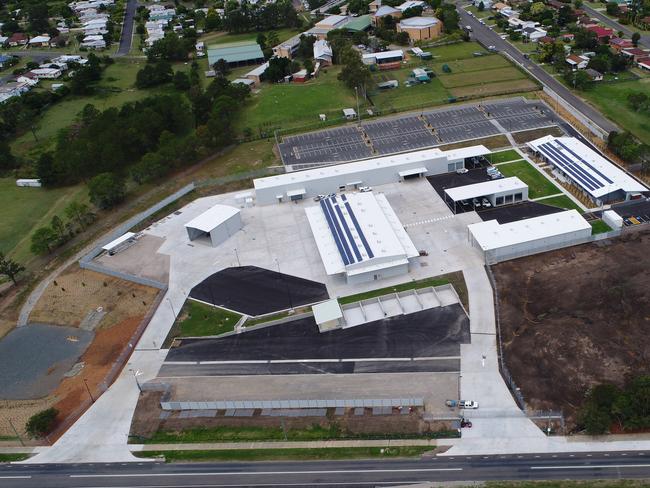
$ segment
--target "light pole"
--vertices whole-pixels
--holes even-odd
[[[358,90],[358,86],[355,86],[355,94],[357,109],[357,116],[358,122],[360,125],[360,116],[359,103]]]
[[[86,378],[84,378],[83,381],[92,403],[94,404],[95,400],[91,392]]]
[[[166,299],[168,302],[172,311],[174,317],[176,317],[176,314],[174,310],[173,305],[169,297],[166,298]]]
[[[236,257],[238,267],[240,267],[241,266],[238,254],[237,248],[234,248],[234,252]]]
[[[137,377],[143,374],[141,371],[137,370],[130,369],[135,379],[139,392],[142,393],[142,388],[140,383]]]

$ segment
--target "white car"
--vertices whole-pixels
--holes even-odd
[[[371,192],[372,190],[372,188],[368,186],[362,186],[360,187],[359,188],[359,192]]]
[[[480,407],[479,406],[478,402],[474,401],[461,400],[459,403],[459,408],[470,409],[477,409]]]
[[[463,174],[468,173],[468,169],[463,167],[456,170],[456,173],[459,174]]]

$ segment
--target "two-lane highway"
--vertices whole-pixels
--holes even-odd
[[[520,51],[503,39],[495,32],[479,22],[475,17],[471,16],[459,4],[458,8],[462,26],[472,26],[472,37],[484,46],[493,46],[500,51],[506,52],[514,61],[522,66],[538,80],[553,91],[586,117],[608,133],[618,129],[615,125],[594,108],[575,95],[561,83],[535,63],[526,59]]]
[[[182,464],[140,463],[59,465],[7,465],[0,467],[0,486],[7,488],[90,488],[128,487],[135,488],[227,487],[253,486],[258,487],[335,486],[366,487],[399,485],[427,482],[519,480],[584,479],[637,479],[650,478],[650,452],[614,452],[610,453],[576,453],[525,455],[437,457],[409,460],[372,460],[312,462],[208,463]]]

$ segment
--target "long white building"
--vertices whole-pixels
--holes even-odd
[[[490,150],[481,145],[470,147],[447,151],[436,148],[364,160],[261,178],[254,180],[254,184],[257,203],[262,205],[302,199],[343,190],[349,190],[364,186],[378,185],[401,181],[406,179],[451,172],[464,167],[466,159],[490,154]]]
[[[323,264],[328,275],[344,275],[348,284],[361,283],[407,273],[409,268],[409,259],[417,257],[419,253],[384,195],[368,192],[342,194],[322,199],[318,204],[305,209]]]
[[[633,194],[648,191],[647,188],[614,164],[575,138],[569,137],[562,137],[546,136],[527,143],[534,153],[549,163],[557,171],[598,205],[612,201],[629,199]]]

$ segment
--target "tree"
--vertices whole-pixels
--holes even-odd
[[[36,438],[42,437],[48,434],[53,428],[55,424],[56,418],[59,412],[54,408],[52,407],[39,412],[30,417],[26,425],[26,430],[29,435]]]
[[[125,199],[125,188],[124,181],[112,173],[100,173],[91,179],[88,184],[90,201],[99,208],[106,209],[113,207]]]
[[[269,65],[264,73],[264,78],[272,82],[278,82],[283,80],[286,75],[290,74],[290,66],[291,62],[288,58],[280,57],[274,57],[269,60]]]
[[[20,273],[25,270],[24,266],[23,266],[9,258],[4,256],[5,255],[0,251],[0,274],[5,275],[16,285],[17,283],[16,276]]]
[[[230,71],[230,68],[227,61],[221,58],[220,58],[213,64],[213,68],[217,76],[224,78],[227,76]]]
[[[606,5],[606,11],[608,15],[613,16],[618,16],[620,13],[620,9],[617,3],[615,2],[608,2]]]
[[[361,90],[361,93],[365,93],[365,86],[371,79],[371,75],[366,65],[363,64],[359,53],[351,48],[347,48],[342,54],[341,57],[344,65],[338,76],[339,80],[344,82],[349,88],[353,89],[357,88]]]
[[[14,169],[16,166],[16,160],[7,141],[3,140],[4,141],[0,141],[0,173],[7,170]]]
[[[580,90],[585,90],[591,86],[591,80],[588,74],[583,70],[578,70],[574,71],[570,71],[565,74],[565,81],[569,84],[575,89]]]
[[[51,253],[53,245],[55,242],[57,237],[54,231],[49,227],[42,227],[37,229],[32,236],[30,249],[33,254],[40,254]]]
[[[455,5],[443,3],[440,8],[440,13],[439,17],[441,21],[442,20],[444,28],[446,32],[451,32],[459,29],[459,23],[460,17],[456,9]]]
[[[259,32],[257,36],[256,41],[262,50],[265,50],[266,48],[267,39],[263,32]]]
[[[73,201],[63,210],[67,218],[71,220],[76,221],[79,226],[84,230],[88,224],[94,220],[94,215],[86,204],[78,203],[80,202]]]
[[[205,21],[205,30],[207,31],[218,30],[221,26],[221,19],[216,11],[212,8],[208,10]]]
[[[637,48],[641,36],[639,32],[634,32],[631,37],[632,42],[635,48],[636,46]]]
[[[180,91],[185,91],[189,90],[190,86],[190,80],[188,76],[185,72],[179,71],[174,74],[173,80],[174,88]]]
[[[481,0],[477,8],[479,12],[483,12],[485,9],[485,5],[483,1]]]
[[[67,236],[66,235],[66,231],[65,226],[63,222],[59,216],[54,215],[50,223],[50,227],[56,236],[59,243],[65,240]]]
[[[312,73],[314,69],[314,65],[312,60],[311,58],[307,58],[304,62],[303,65],[305,70],[310,74]]]

